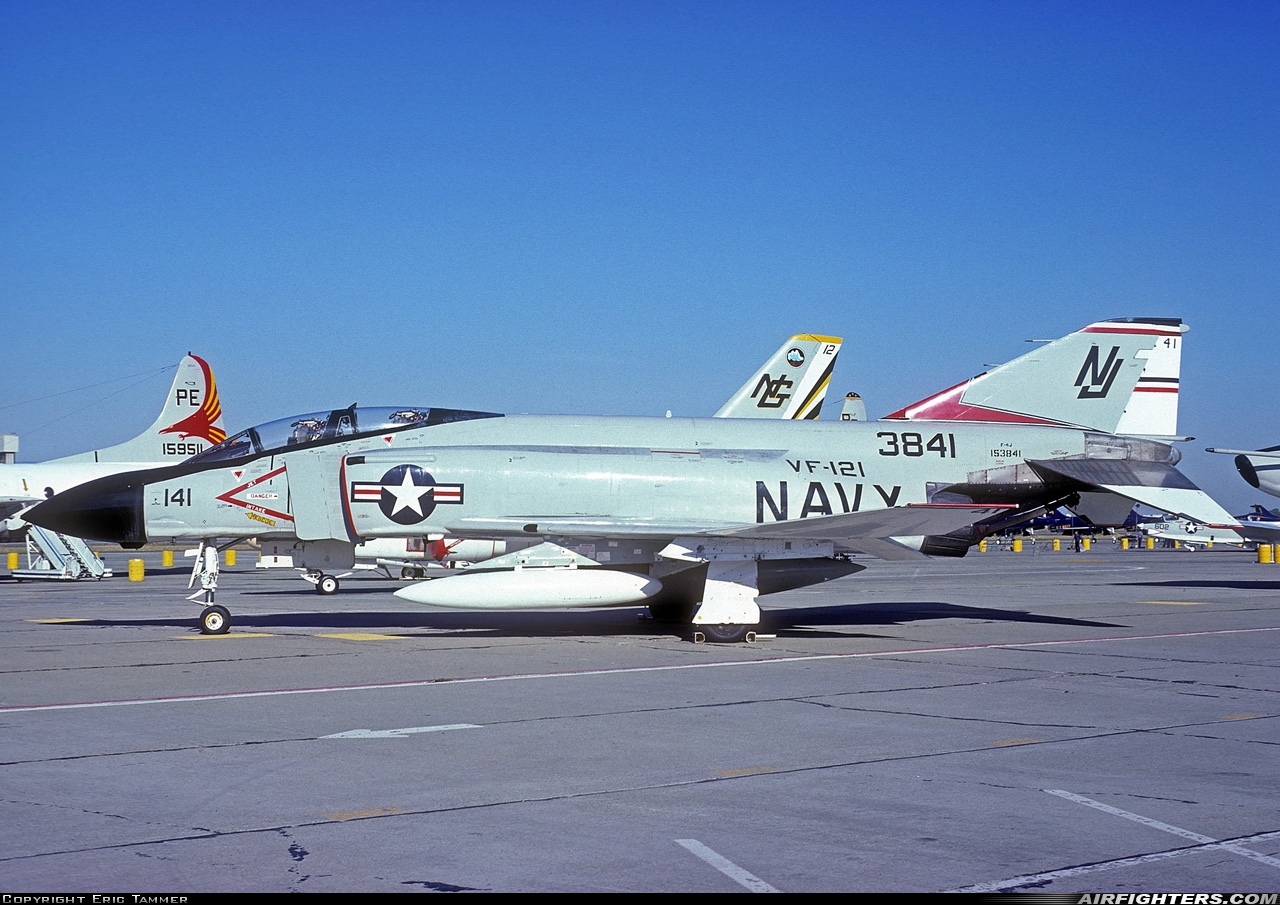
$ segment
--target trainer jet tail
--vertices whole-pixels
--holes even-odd
[[[206,361],[189,353],[180,362],[164,406],[156,421],[145,431],[133,439],[114,446],[53,460],[45,464],[100,463],[157,463],[181,461],[223,441],[226,437],[219,398],[212,370]]]
[[[809,334],[799,334],[791,337],[714,415],[718,418],[764,418],[802,420],[816,420],[819,416],[842,340],[838,337]]]

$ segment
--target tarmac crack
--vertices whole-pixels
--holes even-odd
[[[48,802],[13,799],[3,799],[3,804],[20,806],[65,813],[72,813],[87,818],[100,818],[123,821],[136,825],[161,828],[171,832],[177,828],[170,824],[163,824],[139,819],[135,817],[98,810],[66,806]],[[181,829],[203,833],[215,833],[216,831],[203,827],[184,827]],[[51,854],[59,854],[68,852],[55,852]]]

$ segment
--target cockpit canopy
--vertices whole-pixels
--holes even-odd
[[[501,417],[501,414],[449,409],[416,407],[369,407],[358,410],[355,404],[347,408],[290,417],[248,428],[190,458],[188,462],[203,462],[221,461],[279,452],[408,429],[481,418]]]

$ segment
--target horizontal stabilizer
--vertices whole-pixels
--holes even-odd
[[[1055,475],[1068,478],[1089,486],[1114,493],[1156,509],[1209,525],[1236,528],[1239,523],[1221,506],[1175,468],[1167,464],[1145,461],[1082,459],[1032,460],[1028,464],[1043,475]]]

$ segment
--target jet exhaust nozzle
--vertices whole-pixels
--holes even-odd
[[[95,480],[73,487],[38,504],[23,515],[26,520],[41,527],[60,533],[92,540],[115,542],[126,548],[141,547],[147,541],[143,508],[143,485],[112,476]]]
[[[1251,460],[1247,457],[1243,455],[1237,455],[1233,461],[1241,477],[1249,484],[1255,488],[1260,488],[1260,480],[1256,470]]]

